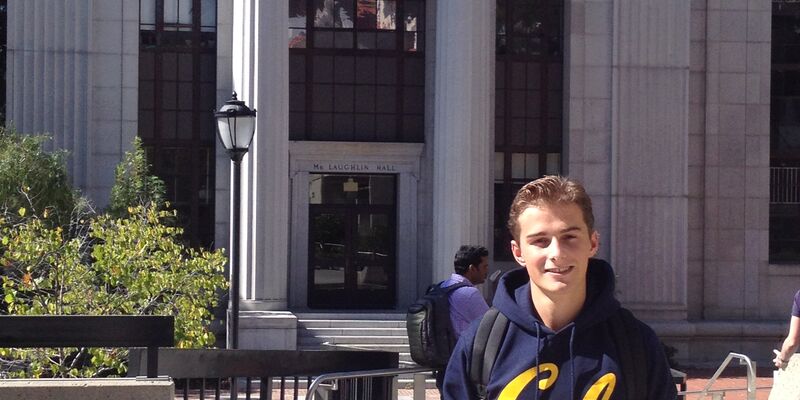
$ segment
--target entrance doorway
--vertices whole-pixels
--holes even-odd
[[[328,309],[374,309],[391,308],[395,307],[396,265],[396,175],[338,174],[309,174],[309,261],[308,304],[309,308]]]

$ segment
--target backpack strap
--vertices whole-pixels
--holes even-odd
[[[477,392],[480,399],[485,399],[487,394],[486,392],[491,372],[501,345],[504,340],[509,321],[507,317],[497,309],[492,306],[484,315],[481,320],[474,339],[470,363],[470,379]]]
[[[609,320],[610,329],[618,352],[620,368],[623,376],[622,381],[624,385],[627,399],[643,399],[647,397],[647,368],[646,351],[643,337],[639,327],[639,323],[630,311],[624,308],[619,308],[617,312],[613,314]]]

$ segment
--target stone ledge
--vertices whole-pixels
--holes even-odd
[[[14,379],[0,380],[0,397],[4,400],[61,400],[84,399],[91,400],[98,399],[133,400],[172,400],[174,396],[174,382],[167,377],[151,379],[145,378],[108,378],[86,379]]]

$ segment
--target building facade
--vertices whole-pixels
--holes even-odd
[[[800,286],[800,208],[798,186],[800,109],[796,100],[800,6],[789,0],[504,0],[473,2],[454,0],[251,0],[7,1],[6,120],[23,132],[51,132],[53,147],[70,150],[69,170],[76,186],[101,206],[107,202],[115,166],[136,136],[141,136],[157,174],[164,179],[193,244],[228,248],[231,192],[229,159],[217,142],[211,113],[234,92],[258,113],[255,139],[242,165],[241,288],[241,344],[248,347],[293,348],[296,344],[296,312],[403,311],[429,284],[450,275],[454,251],[463,243],[483,244],[492,249],[491,270],[513,269],[504,222],[512,196],[522,184],[544,174],[562,173],[583,181],[593,200],[601,245],[599,256],[610,261],[618,275],[618,297],[677,350],[677,360],[717,362],[732,349],[766,361],[786,330],[791,296]],[[489,298],[492,284],[482,288]]]

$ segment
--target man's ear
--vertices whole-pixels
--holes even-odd
[[[521,249],[515,240],[511,240],[510,244],[512,253],[517,263],[524,267],[525,265],[525,261],[521,253]]]
[[[597,253],[599,249],[599,234],[597,231],[593,231],[590,237],[591,248],[590,253],[590,257],[594,257]]]

